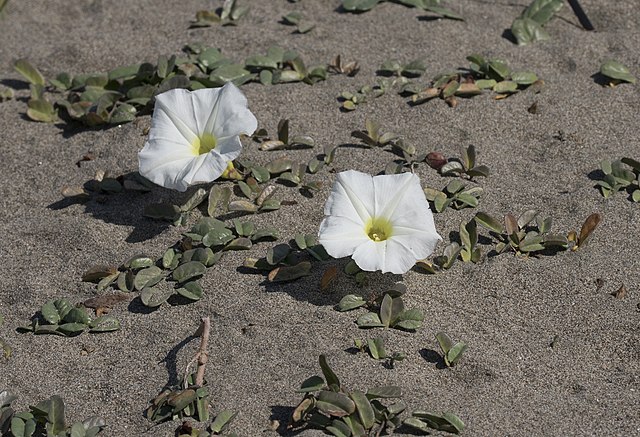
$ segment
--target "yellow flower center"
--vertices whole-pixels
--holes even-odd
[[[384,241],[391,237],[393,233],[393,228],[391,222],[387,219],[383,217],[373,217],[368,220],[365,226],[365,232],[371,240],[375,242],[379,242]]]
[[[216,147],[217,141],[215,136],[209,133],[205,133],[200,137],[196,138],[191,145],[193,152],[196,156],[208,153]]]

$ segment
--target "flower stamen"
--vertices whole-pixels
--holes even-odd
[[[191,145],[194,155],[197,156],[208,153],[215,148],[217,144],[217,140],[215,136],[210,133],[205,133],[201,136],[196,138]]]
[[[391,223],[388,219],[381,217],[373,217],[368,220],[365,226],[365,232],[369,238],[375,242],[382,242],[393,236],[393,228]]]

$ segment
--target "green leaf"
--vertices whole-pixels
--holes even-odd
[[[387,294],[385,294],[382,301],[379,312],[380,316],[380,320],[384,327],[390,327],[392,320],[392,308],[393,298]]]
[[[324,379],[318,376],[312,376],[304,381],[301,385],[301,388],[296,392],[301,393],[305,393],[314,392],[322,389],[325,385]]]
[[[481,225],[492,231],[497,232],[495,233],[500,233],[504,232],[504,228],[501,222],[494,218],[488,214],[483,212],[480,212],[475,215],[475,220]]]
[[[522,46],[533,42],[546,40],[550,39],[550,35],[548,33],[539,23],[532,19],[528,18],[516,18],[512,24],[511,29],[512,34],[516,38],[517,44]]]
[[[556,13],[562,8],[563,4],[562,0],[534,0],[523,12],[521,17],[531,19],[541,25],[545,25],[553,16]]]
[[[47,431],[56,436],[57,435],[65,432],[66,428],[65,418],[64,403],[61,397],[57,395],[54,395],[47,400],[38,403],[35,407],[31,407],[34,414],[35,415],[40,412],[45,415],[50,426]]]
[[[384,340],[380,337],[375,337],[377,338],[367,340],[367,344],[371,357],[377,360],[387,358],[387,354],[384,347]]]
[[[332,370],[328,363],[325,355],[319,355],[319,364],[320,366],[327,384],[331,390],[336,391],[340,389],[340,381],[336,374]]]
[[[175,281],[179,283],[184,283],[192,279],[204,274],[206,270],[206,266],[200,262],[194,261],[190,261],[179,266],[174,270],[172,276]]]
[[[14,63],[14,67],[16,71],[22,75],[30,84],[45,86],[45,79],[38,69],[31,64],[28,60],[24,59],[19,59]]]
[[[115,331],[120,329],[120,323],[115,317],[106,315],[93,319],[89,325],[90,329],[90,332],[94,333]]]
[[[464,342],[459,342],[450,348],[450,349],[445,355],[445,364],[448,366],[453,366],[461,358],[463,353],[467,350],[467,346]]]
[[[355,412],[356,405],[349,397],[342,393],[331,391],[327,391],[323,390],[317,395],[316,408],[329,416],[340,417],[347,416]]]
[[[493,91],[499,94],[509,94],[517,92],[518,85],[516,82],[505,80],[499,82],[493,87]]]
[[[379,387],[374,387],[367,390],[366,395],[367,399],[376,399],[381,398],[385,399],[398,398],[402,398],[402,392],[400,387],[396,386],[381,386]]]
[[[169,290],[163,290],[152,287],[147,287],[140,291],[140,299],[144,305],[150,308],[155,308],[163,304],[173,293]]]
[[[228,187],[222,187],[218,185],[214,185],[211,189],[209,193],[208,202],[208,206],[207,210],[210,217],[215,217],[218,210],[226,211],[228,207],[229,201],[231,194],[231,189]]]
[[[73,307],[64,317],[63,315],[62,321],[66,323],[77,323],[85,325],[89,325],[89,316],[84,308],[77,307]]]
[[[377,5],[381,0],[343,0],[342,6],[346,11],[353,12],[362,12],[367,11],[371,9]]]
[[[368,430],[372,428],[375,423],[375,413],[367,397],[364,392],[358,391],[354,391],[350,393],[350,398],[354,401],[359,417],[363,427]]]
[[[511,80],[519,85],[530,85],[537,81],[539,77],[535,73],[529,72],[513,72],[511,75]]]
[[[351,294],[343,297],[338,304],[338,310],[342,312],[352,310],[366,305],[366,301],[360,296]]]
[[[446,356],[453,346],[454,344],[452,339],[444,332],[440,331],[435,335],[446,361]]]
[[[61,317],[58,310],[54,304],[54,301],[50,301],[43,305],[41,309],[42,315],[47,322],[51,324],[56,324],[61,321]]]
[[[613,60],[607,60],[601,65],[600,72],[603,75],[616,80],[627,82],[634,84],[636,83],[636,78],[632,75],[627,67],[621,63],[617,61]]]
[[[135,289],[139,291],[146,287],[151,287],[155,285],[163,279],[162,271],[159,267],[155,266],[151,266],[143,269],[138,272],[135,277],[133,284]]]
[[[47,100],[43,99],[30,99],[28,102],[27,116],[31,119],[35,121],[50,123],[57,121],[57,113],[52,103]]]
[[[211,422],[210,428],[212,432],[218,434],[222,432],[229,424],[235,417],[237,413],[230,410],[224,410],[218,414],[212,423]]]
[[[289,254],[291,250],[290,246],[287,244],[279,244],[271,248],[267,252],[266,259],[268,263],[272,265],[276,265],[283,261]]]
[[[400,314],[396,322],[392,325],[394,328],[407,330],[412,331],[419,329],[422,325],[423,319],[424,321],[424,316],[421,310],[417,308],[414,308],[403,312]]]
[[[380,317],[375,313],[371,312],[360,316],[356,322],[359,328],[366,328],[385,327],[385,325],[381,322]]]
[[[186,298],[193,301],[197,301],[201,299],[203,295],[203,291],[202,287],[198,282],[193,281],[187,283],[183,285],[183,287],[176,289],[177,293]]]

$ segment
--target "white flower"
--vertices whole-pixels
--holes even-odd
[[[240,134],[252,135],[257,127],[257,120],[247,107],[247,99],[235,85],[228,83],[221,88],[194,90],[176,89],[170,90],[157,96],[149,135],[144,147],[139,153],[139,173],[155,183],[164,187],[184,191],[191,185],[213,181],[219,177],[227,167],[228,163],[239,156],[242,146],[239,138]]]
[[[336,258],[352,255],[352,258],[362,270],[389,272],[401,274],[411,269],[417,260],[423,259],[432,253],[437,243],[441,238],[435,229],[434,220],[418,177],[411,173],[374,176],[351,170],[338,174],[325,207],[325,217],[320,226],[319,241],[330,255]]]

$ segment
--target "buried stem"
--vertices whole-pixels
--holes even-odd
[[[194,383],[195,387],[203,387],[206,365],[208,361],[208,354],[207,349],[210,332],[210,317],[202,317],[200,326],[194,335],[194,337],[200,336],[201,338],[200,346],[194,358],[188,363],[186,367],[183,385],[186,389],[189,386],[187,381],[190,374],[189,370],[192,365],[197,362],[197,368]]]

